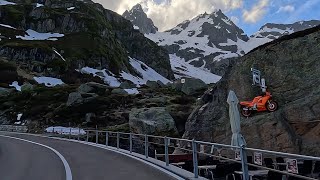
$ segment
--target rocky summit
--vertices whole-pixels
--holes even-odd
[[[149,18],[148,18],[146,14],[143,10],[142,6],[140,4],[136,4],[130,11],[125,11],[122,16],[128,20],[131,21],[134,26],[134,29],[136,29],[140,31],[140,32],[144,34],[155,33],[158,31],[158,28],[154,25],[152,20]]]
[[[189,117],[186,128],[185,138],[194,138],[203,140],[229,144],[231,140],[231,133],[228,110],[227,97],[229,89],[235,91],[240,101],[251,100],[261,92],[260,88],[252,86],[251,67],[261,70],[263,79],[265,77],[268,90],[273,94],[273,99],[277,101],[279,105],[279,109],[273,113],[266,112],[254,114],[252,117],[241,119],[241,129],[249,147],[259,148],[296,153],[319,155],[320,134],[319,113],[320,108],[319,73],[320,63],[319,59],[320,35],[320,26],[288,35],[260,47],[254,50],[240,59],[236,63],[221,81],[203,95],[198,105]]]

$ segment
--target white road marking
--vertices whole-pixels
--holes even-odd
[[[72,180],[72,175],[70,167],[68,163],[65,158],[64,158],[62,154],[61,154],[56,150],[51,147],[35,142],[19,138],[9,136],[1,135],[0,136],[1,137],[2,137],[18,140],[34,144],[44,147],[51,150],[52,151],[60,158],[63,163],[65,170],[66,176],[66,180]]]
[[[111,148],[101,144],[97,144],[83,141],[79,141],[70,139],[66,139],[62,138],[54,137],[47,136],[36,134],[21,133],[15,132],[5,132],[6,133],[25,135],[39,137],[45,138],[58,140],[62,141],[66,141],[78,143],[86,145],[95,146],[95,147],[104,149],[118,153],[129,157],[139,161],[143,163],[153,167],[160,171],[161,171],[178,180],[182,180],[185,178],[182,178],[174,173],[171,172],[160,165],[157,165],[140,158],[133,155],[132,154],[119,151],[115,150]],[[4,131],[0,131],[1,132],[3,132]],[[202,179],[201,177],[200,179]]]

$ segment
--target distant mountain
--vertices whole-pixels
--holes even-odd
[[[165,32],[158,32],[155,34],[144,35],[154,41],[168,50],[170,54],[174,54],[193,66],[202,68],[203,69],[209,69],[218,74],[224,74],[224,72],[219,72],[219,70],[213,70],[215,65],[218,62],[224,59],[239,57],[245,54],[242,47],[249,39],[247,35],[225,15],[221,12],[221,9],[210,14],[205,13],[198,16],[189,21],[184,21],[174,28]]]
[[[130,11],[125,11],[123,15],[122,16],[128,20],[131,21],[134,26],[134,29],[136,29],[140,31],[140,32],[144,34],[155,33],[158,31],[158,28],[156,27],[151,19],[147,17],[146,13],[143,10],[142,6],[140,4],[136,4]]]
[[[250,40],[248,41],[247,46],[244,47],[244,50],[246,53],[255,48],[268,42],[272,41],[281,37],[285,35],[287,35],[310,28],[320,25],[320,21],[316,20],[311,20],[309,21],[302,21],[296,22],[292,24],[280,24],[268,23],[261,27],[259,31],[250,36]]]

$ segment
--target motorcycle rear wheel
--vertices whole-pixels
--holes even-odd
[[[266,107],[269,112],[273,112],[277,110],[278,108],[278,103],[277,102],[273,100],[269,100],[266,105]]]

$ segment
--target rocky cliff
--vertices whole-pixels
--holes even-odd
[[[252,86],[252,80],[250,68],[253,67],[260,69],[264,78],[266,78],[268,88],[273,94],[274,98],[279,104],[280,109],[273,113],[258,113],[249,118],[241,118],[241,124],[242,132],[247,142],[249,147],[261,148],[287,152],[319,155],[320,135],[320,85],[320,70],[320,26],[286,36],[255,49],[250,53],[241,58],[231,69],[223,79],[210,90],[205,93],[191,115],[189,116],[184,137],[229,144],[231,141],[231,132],[228,114],[227,95],[229,90],[234,90],[240,100],[250,100],[260,93],[260,89]]]
[[[173,79],[168,53],[153,42],[144,37],[140,32],[134,29],[132,23],[121,16],[109,10],[105,9],[100,5],[88,0],[84,1],[78,1],[66,0],[62,1],[56,0],[40,0],[38,1],[14,0],[13,3],[0,6],[1,37],[0,48],[0,56],[6,57],[10,60],[18,62],[29,70],[43,73],[47,75],[56,76],[72,72],[77,69],[87,66],[99,69],[106,69],[117,75],[123,71],[132,74],[136,74],[133,70],[129,63],[129,57],[137,59],[147,64],[160,74],[169,79]]]

